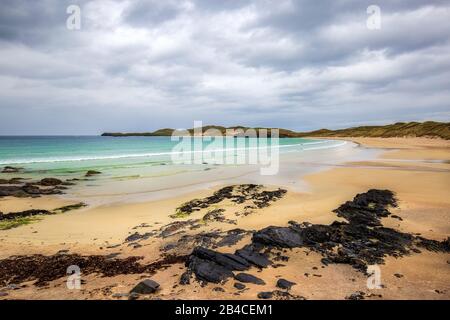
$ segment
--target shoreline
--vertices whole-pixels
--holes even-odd
[[[446,162],[418,164],[418,155],[425,153],[429,159],[446,160],[450,158],[449,143],[423,142],[399,139],[386,141],[381,157],[368,161],[350,162],[341,167],[336,167],[306,175],[304,179],[310,185],[310,190],[303,192],[290,191],[280,200],[247,216],[237,217],[237,225],[218,222],[202,227],[204,231],[218,229],[224,231],[240,228],[256,231],[269,225],[285,226],[288,220],[327,224],[340,219],[332,212],[338,205],[371,188],[392,189],[399,199],[399,207],[391,211],[402,217],[403,221],[387,218],[382,220],[386,225],[406,232],[419,233],[425,237],[441,241],[450,235],[449,215],[450,201],[448,195],[450,176],[450,165]],[[16,254],[29,254],[38,253],[50,255],[62,249],[81,254],[108,254],[119,252],[120,257],[143,255],[145,261],[155,261],[159,256],[148,252],[157,252],[168,240],[151,238],[138,242],[143,247],[131,248],[122,240],[137,230],[142,233],[151,229],[145,227],[132,229],[142,223],[148,223],[154,228],[183,220],[169,218],[178,206],[192,199],[206,197],[221,186],[211,188],[168,199],[106,207],[86,208],[59,215],[45,217],[39,222],[0,232],[1,259]],[[294,270],[311,270],[312,266],[320,264],[318,254],[312,253],[306,257],[302,250],[293,250],[287,254],[291,257],[285,267],[264,270],[257,276],[266,280],[268,290],[273,284],[268,280],[280,274],[299,283],[299,288],[294,287],[291,292],[309,299],[341,299],[355,291],[363,290],[364,277],[345,265],[332,265],[319,269],[321,277],[305,277],[301,274],[295,276]],[[402,284],[403,289],[398,289],[397,278],[386,280],[387,288],[382,290],[384,299],[412,298],[435,299],[449,299],[450,293],[444,284],[450,282],[448,267],[449,254],[423,253],[397,259],[387,258],[382,271],[391,274],[400,269],[405,278]],[[111,299],[111,294],[105,296],[95,290],[99,287],[103,287],[120,282],[121,291],[136,283],[136,276],[130,275],[108,278],[89,275],[90,283],[87,290],[93,294],[92,298]],[[68,293],[60,288],[53,287],[37,292],[31,285],[26,288],[9,292],[9,297],[28,298],[42,298],[54,296],[86,298],[90,294]],[[199,297],[215,299],[233,296],[212,291],[212,285],[204,287],[193,285]],[[156,273],[153,277],[170,284],[178,266],[174,266]],[[164,299],[189,298],[184,292],[173,292],[165,287],[158,296]],[[235,299],[255,299],[260,286],[250,286]],[[371,140],[356,139],[363,147],[380,146],[383,140]],[[400,162],[386,170],[386,161],[404,156],[409,162]],[[327,281],[340,279],[335,292],[331,292]],[[227,292],[232,292],[233,281],[229,281],[224,287]],[[237,244],[242,245],[250,240],[247,235]],[[402,151],[391,150],[397,143]],[[228,252],[237,246],[222,249]],[[198,214],[193,214],[190,219],[199,218]],[[435,269],[437,274],[432,274],[430,267]],[[231,210],[230,205],[225,205],[225,210]],[[32,199],[44,202],[46,198]],[[421,281],[409,280],[415,277]],[[433,287],[441,293],[433,292]],[[196,233],[191,230],[185,234]]]

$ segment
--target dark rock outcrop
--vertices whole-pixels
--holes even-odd
[[[271,299],[273,297],[273,293],[271,292],[259,292],[257,296],[260,299]]]
[[[236,250],[235,255],[239,256],[253,265],[260,268],[264,268],[270,265],[272,263],[271,262],[268,257],[264,254],[259,252],[259,248],[257,248],[253,245],[248,245],[242,248],[243,249]]]
[[[268,227],[254,233],[252,239],[252,243],[236,250],[234,255],[221,253],[203,248],[195,248],[188,260],[194,262],[187,265],[189,270],[196,274],[198,278],[206,281],[219,282],[225,280],[233,275],[232,271],[243,271],[253,266],[264,268],[271,264],[269,252],[285,248],[303,247],[323,255],[322,263],[326,265],[333,263],[347,264],[360,271],[365,273],[368,265],[377,264],[383,264],[386,256],[399,257],[416,252],[421,248],[436,252],[449,252],[450,238],[440,242],[413,235],[382,226],[381,218],[391,216],[388,207],[397,205],[394,195],[391,191],[371,189],[366,193],[358,194],[352,201],[348,201],[335,210],[338,216],[345,218],[347,222],[335,221],[329,225],[289,222],[289,227]],[[289,281],[278,283],[283,287],[289,288]],[[279,294],[280,298],[290,298],[286,292]],[[281,257],[279,253],[275,258]]]
[[[177,213],[174,217],[182,215],[190,215],[192,212],[207,208],[213,205],[221,202],[227,199],[235,203],[240,204],[251,200],[255,206],[259,208],[267,207],[273,202],[283,197],[287,191],[283,189],[279,189],[271,191],[265,190],[261,191],[262,187],[261,185],[249,184],[244,184],[242,185],[228,186],[220,189],[211,196],[201,199],[195,199],[183,204],[177,209]]]
[[[63,185],[63,183],[61,180],[54,178],[45,178],[39,181],[35,182],[23,182],[21,178],[12,178],[14,179],[7,180],[3,179],[0,184],[0,197],[10,196],[15,197],[38,197],[42,195],[62,194],[64,190],[68,188]]]

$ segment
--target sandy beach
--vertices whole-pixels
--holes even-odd
[[[281,187],[288,191],[281,196],[270,200],[268,206],[255,207],[246,200],[240,204],[226,199],[207,208],[184,215],[176,215],[177,208],[193,199],[202,199],[230,184],[220,182],[203,189],[157,200],[89,206],[59,214],[41,216],[38,221],[7,230],[0,230],[0,259],[37,254],[49,256],[57,254],[101,255],[113,259],[123,259],[133,256],[141,257],[140,263],[149,264],[174,256],[189,256],[200,233],[215,232],[222,235],[238,228],[244,230],[236,243],[214,249],[222,253],[231,253],[251,242],[251,232],[270,226],[286,227],[289,221],[328,225],[336,221],[344,221],[332,211],[359,194],[371,189],[392,190],[398,201],[398,207],[388,209],[399,218],[387,217],[381,219],[382,225],[404,233],[416,235],[432,240],[443,241],[450,237],[450,142],[446,140],[417,138],[344,138],[359,144],[359,148],[376,149],[380,154],[377,158],[339,163],[304,177],[298,183],[307,187],[303,191],[274,184],[266,185],[260,190],[273,191]],[[450,253],[421,250],[401,257],[385,256],[384,264],[380,264],[382,289],[367,289],[367,275],[344,263],[324,265],[320,260],[324,257],[319,253],[302,247],[281,250],[280,260],[266,268],[250,268],[247,272],[263,280],[264,284],[245,283],[245,288],[236,289],[235,280],[230,279],[223,284],[201,283],[192,278],[189,285],[179,285],[181,275],[187,270],[183,262],[170,263],[151,272],[106,276],[97,273],[81,274],[81,290],[69,290],[66,286],[67,277],[60,277],[37,287],[32,280],[21,283],[10,282],[0,290],[6,293],[1,299],[128,299],[130,290],[142,279],[151,278],[161,285],[160,290],[150,295],[141,295],[139,299],[257,299],[258,292],[275,292],[277,279],[283,278],[296,283],[289,291],[291,299],[345,299],[358,292],[362,292],[365,299],[450,299]],[[34,209],[50,210],[76,203],[63,197],[51,195],[37,198],[0,197],[0,211],[5,213]],[[162,236],[162,231],[175,222],[186,222],[185,226]],[[220,211],[220,219],[209,220],[204,217],[211,209]],[[136,233],[138,237],[126,239]]]

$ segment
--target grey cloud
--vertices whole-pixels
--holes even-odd
[[[4,0],[0,16],[0,134],[88,134],[119,130],[126,131],[150,130],[162,127],[190,127],[195,119],[209,124],[279,126],[300,130],[327,127],[333,128],[364,123],[383,123],[401,120],[450,120],[450,5],[445,1],[413,0],[409,1],[385,0],[376,2],[382,9],[382,30],[370,31],[365,27],[367,6],[373,2],[356,0],[326,1],[287,0],[271,1],[242,0],[220,1],[193,0],[149,1],[106,0],[102,1]],[[82,29],[77,31],[66,30],[66,6],[77,3],[82,9]]]

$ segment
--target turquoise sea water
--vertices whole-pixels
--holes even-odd
[[[183,146],[190,146],[183,150],[179,150],[179,141],[172,141],[170,137],[112,137],[90,136],[16,136],[12,137],[0,136],[0,168],[8,165],[23,168],[19,173],[1,174],[5,178],[20,177],[34,180],[46,177],[56,177],[62,179],[77,179],[76,183],[62,196],[91,204],[106,204],[125,201],[140,201],[163,198],[199,190],[216,185],[238,183],[255,183],[294,187],[301,185],[295,178],[319,169],[318,163],[341,161],[357,151],[344,141],[321,140],[292,138],[282,138],[278,140],[278,150],[280,163],[275,174],[270,176],[261,175],[260,168],[267,167],[267,163],[241,163],[230,161],[236,159],[245,152],[245,158],[249,159],[250,150],[257,150],[258,158],[263,147],[266,150],[272,165],[272,155],[273,149],[265,147],[275,144],[275,140],[255,138],[185,138]],[[200,154],[201,162],[187,163],[173,163],[173,156],[182,154],[194,158]],[[207,153],[216,155],[215,151],[222,150],[225,157],[224,165],[210,160]],[[87,178],[84,176],[87,170],[100,170],[102,174]],[[190,148],[196,146],[201,148]]]
[[[124,137],[116,138],[112,137],[90,136],[4,136],[0,138],[0,165],[22,166],[30,171],[37,170],[42,170],[75,172],[90,169],[104,169],[132,165],[157,165],[171,163],[171,154],[179,141],[172,141],[170,137]],[[294,138],[280,138],[279,143],[281,152],[297,151],[331,147],[335,146],[337,141],[329,141]],[[261,145],[261,139],[252,139],[238,138],[233,146],[227,145],[223,139],[221,148],[209,147],[213,150],[228,150],[233,149],[237,152],[239,148],[254,148],[255,143]],[[211,138],[210,141],[202,141],[203,148],[207,148],[211,144],[223,138]],[[270,146],[271,140],[267,138],[267,142]],[[239,144],[243,139],[245,144]],[[192,144],[194,138],[190,138]]]

